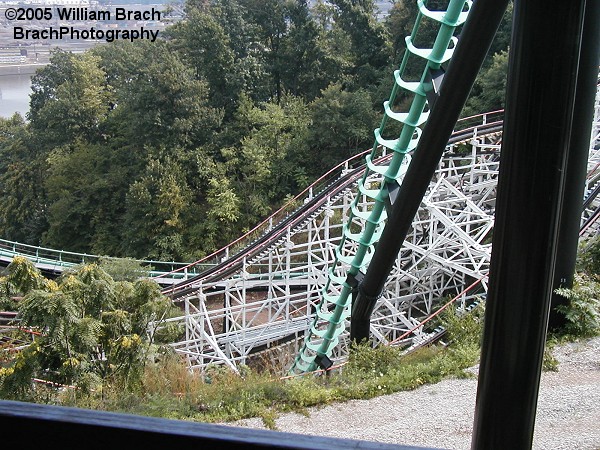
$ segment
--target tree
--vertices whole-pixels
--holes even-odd
[[[367,91],[361,89],[355,92],[349,92],[343,89],[340,84],[331,84],[327,89],[323,90],[321,96],[310,104],[312,123],[310,130],[311,161],[312,175],[317,176],[344,160],[359,152],[368,148],[373,144],[373,131],[377,125],[378,115],[372,108],[372,100]]]
[[[512,30],[513,2],[511,0],[508,5],[502,20],[499,26],[489,51],[488,52],[488,56],[484,64],[484,68],[487,68],[493,61],[493,56],[499,53],[508,51],[510,45]]]
[[[126,197],[126,213],[124,217],[124,227],[123,234],[124,244],[127,254],[137,257],[149,258],[159,260],[182,260],[184,253],[184,244],[183,233],[186,225],[181,216],[191,202],[191,192],[186,183],[183,168],[169,155],[158,158],[150,158],[144,171],[138,179],[131,184]]]
[[[40,69],[32,79],[32,90],[29,117],[32,128],[44,136],[47,148],[64,144],[76,139],[95,140],[101,138],[101,126],[109,111],[112,96],[105,79],[105,74],[99,66],[100,58],[89,52],[77,55],[58,50],[52,55],[50,65]]]
[[[320,91],[329,84],[331,75],[335,77],[335,73],[327,73],[328,57],[322,44],[321,35],[318,25],[311,14],[307,1],[303,0],[298,0],[286,3],[286,20],[289,24],[287,34],[282,43],[281,68],[280,72],[284,91],[295,96],[300,96],[307,101],[311,101],[319,95]]]
[[[310,163],[307,159],[307,148],[309,127],[311,123],[306,104],[299,98],[288,95],[283,97],[280,104],[272,102],[254,106],[248,101],[242,101],[235,119],[250,126],[251,130],[237,145],[221,149],[221,153],[226,175],[240,200],[240,218],[238,225],[249,227],[265,216],[273,207],[288,195],[296,192],[308,184],[308,168]]]
[[[180,145],[193,148],[211,139],[215,129],[222,123],[223,111],[209,104],[209,86],[206,81],[197,79],[193,70],[171,48],[167,42],[156,42],[136,41],[132,43],[120,43],[93,50],[101,57],[101,64],[106,72],[106,78],[114,94],[114,103],[110,118],[107,134],[119,140],[122,145],[131,146],[139,150],[147,146],[152,147]]]
[[[271,76],[270,97],[279,102],[284,92],[284,88],[282,84],[282,69],[283,43],[287,34],[288,28],[286,0],[243,0],[242,4],[245,6],[250,21],[257,26],[259,43],[262,47],[261,52],[264,56],[267,70]]]
[[[336,22],[349,38],[352,45],[352,65],[351,74],[353,78],[353,89],[374,87],[381,80],[383,71],[388,71],[391,60],[391,50],[390,41],[387,31],[381,22],[377,20],[374,0],[333,0],[332,3],[337,7]]]
[[[387,29],[391,37],[393,60],[398,63],[406,48],[405,39],[407,36],[411,36],[418,13],[418,7],[416,1],[409,0],[407,1],[395,1],[384,22]]]
[[[151,146],[164,145],[183,145],[193,147],[207,141],[222,120],[223,112],[208,105],[209,88],[206,82],[195,79],[193,72],[166,47],[159,45],[152,45],[148,64],[140,68],[130,83],[125,85],[121,119],[127,121],[130,140],[137,142],[141,142]]]
[[[235,73],[240,77],[237,89],[239,94],[244,93],[257,102],[270,100],[272,91],[271,87],[270,74],[268,68],[268,55],[265,51],[265,47],[262,43],[260,35],[260,26],[254,21],[254,17],[249,11],[245,0],[213,0],[210,5],[210,12],[227,34],[229,44],[234,56]]]
[[[125,212],[125,197],[132,178],[137,175],[139,163],[135,161],[135,155],[118,147],[114,148],[108,144],[94,144],[77,141],[71,144],[54,149],[47,158],[48,167],[43,184],[46,192],[48,229],[43,237],[43,245],[74,251],[119,256],[123,254],[122,237],[122,216]]]
[[[9,119],[0,119],[0,199],[0,234],[3,238],[31,244],[39,244],[42,233],[46,230],[44,179],[46,166],[45,152],[40,150],[41,145],[36,145],[38,138],[30,132],[29,128],[20,115],[15,115]]]
[[[347,85],[351,84],[352,80],[351,72],[354,62],[352,43],[347,34],[339,25],[337,19],[337,10],[335,6],[323,0],[317,0],[314,4],[311,10],[311,15],[317,25],[319,32],[318,42],[322,53],[319,63],[322,69],[327,84],[337,83],[338,82]]]
[[[340,0],[334,3],[319,2],[312,8],[306,0],[188,0],[185,19],[165,32],[166,39],[152,43],[119,41],[97,47],[81,55],[56,50],[51,63],[35,75],[29,122],[0,123],[0,195],[0,232],[6,237],[34,244],[103,255],[187,260],[214,250],[256,223],[286,198],[306,186],[311,178],[356,151],[372,138],[372,111],[364,105],[377,74],[389,55],[383,28],[375,19],[373,1]]]
[[[19,353],[9,366],[0,370],[0,392],[4,398],[25,399],[32,394],[32,379],[36,378],[60,385],[74,385],[84,390],[95,389],[106,383],[115,383],[127,386],[138,383],[144,366],[161,347],[157,326],[174,312],[169,300],[162,296],[156,283],[143,279],[116,282],[97,264],[84,265],[63,274],[56,282],[45,280],[27,259],[21,258],[13,261],[9,267],[9,275],[0,280],[1,285],[9,283],[21,289],[24,296],[19,303],[18,310],[22,326],[34,328],[41,333],[26,349]],[[173,335],[163,335],[167,339],[173,339]]]
[[[492,62],[488,69],[484,70],[477,78],[471,94],[467,101],[464,109],[462,115],[466,116],[498,110],[504,108],[505,102],[507,76],[508,72],[508,64],[509,50],[494,54]]]
[[[210,87],[209,97],[211,105],[217,108],[224,108],[228,115],[232,113],[237,100],[239,85],[242,81],[241,75],[237,72],[235,62],[235,55],[231,45],[229,36],[219,22],[210,12],[212,8],[201,9],[195,7],[190,8],[185,21],[180,22],[169,30],[173,45],[195,70],[197,79],[206,81]]]
[[[186,223],[185,238],[190,256],[188,259],[196,259],[226,245],[241,234],[239,223],[241,215],[242,201],[246,201],[246,195],[235,191],[233,182],[219,171],[212,172],[208,181],[208,186],[205,190],[205,201],[201,204],[192,205],[186,215]],[[202,217],[201,221],[196,219]],[[220,169],[225,168],[221,165]]]

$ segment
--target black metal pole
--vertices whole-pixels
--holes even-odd
[[[504,125],[490,273],[472,442],[472,449],[530,449],[532,445],[535,416],[556,259],[559,224],[562,212],[565,178],[573,122],[585,0],[549,3],[543,0],[515,0]]]
[[[359,342],[368,338],[371,314],[404,241],[417,211],[429,185],[466,100],[491,44],[508,5],[508,0],[477,0],[473,4],[469,17],[462,30],[460,39],[443,80],[438,97],[432,110],[389,217],[365,276],[358,286],[358,292],[353,301],[351,321],[351,340]]]
[[[565,316],[557,310],[557,306],[567,304],[569,300],[553,291],[557,288],[562,287],[570,288],[573,284],[577,255],[587,163],[592,125],[590,118],[593,116],[598,75],[598,66],[600,62],[600,0],[587,0],[585,8],[582,45],[575,102],[575,110],[572,139],[570,146],[566,176],[564,201],[562,220],[560,224],[557,256],[549,321],[549,331],[563,326],[566,322]]]

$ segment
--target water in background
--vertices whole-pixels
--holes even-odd
[[[0,117],[5,118],[9,118],[16,112],[20,113],[24,118],[29,109],[29,96],[31,92],[31,74],[13,74],[7,75],[0,72]],[[117,4],[137,4],[156,5],[165,4],[164,0],[119,0]],[[377,0],[376,3],[380,11],[379,17],[381,19],[387,15],[392,4],[391,0]]]
[[[16,112],[20,113],[24,118],[29,109],[29,96],[31,92],[31,75],[25,74],[19,75],[0,75],[0,117],[9,118]]]

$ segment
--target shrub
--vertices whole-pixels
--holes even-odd
[[[479,303],[469,312],[465,310],[458,310],[454,308],[447,308],[442,315],[441,320],[442,326],[445,328],[448,341],[458,345],[473,345],[480,346],[483,332],[483,319],[485,310],[484,302]]]
[[[568,299],[568,304],[557,306],[557,310],[565,315],[566,324],[559,334],[563,334],[570,335],[574,337],[591,337],[600,334],[600,303],[598,299],[600,298],[600,285],[585,274],[576,274],[572,288],[560,288],[556,290],[558,294]]]
[[[582,243],[580,246],[577,257],[577,268],[579,272],[582,272],[593,278],[597,278],[600,273],[600,235],[592,238]]]

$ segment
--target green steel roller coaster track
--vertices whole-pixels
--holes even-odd
[[[336,250],[334,261],[328,272],[328,278],[322,290],[315,318],[307,334],[303,345],[290,369],[290,373],[303,373],[312,371],[320,367],[324,359],[330,357],[345,329],[346,322],[350,315],[351,294],[359,273],[367,267],[371,256],[385,226],[387,217],[386,208],[390,197],[399,185],[410,161],[410,153],[416,148],[421,132],[421,128],[427,119],[435,97],[436,86],[443,74],[442,65],[450,59],[458,39],[455,33],[466,20],[472,4],[471,0],[449,0],[446,11],[434,11],[429,9],[423,0],[417,0],[418,12],[411,35],[405,38],[407,50],[404,54],[399,69],[394,72],[395,82],[388,100],[384,102],[384,114],[379,128],[374,130],[375,139],[371,153],[366,156],[367,169],[358,184],[359,193],[352,204],[349,218],[344,226],[341,241]],[[416,37],[423,18],[435,21],[439,28],[432,48],[419,48],[415,47]],[[418,81],[406,81],[408,60],[412,54],[425,66]],[[407,112],[396,112],[395,104],[401,91],[413,99]],[[384,139],[386,126],[390,119],[400,125],[401,130],[397,139]],[[383,150],[394,152],[388,166],[376,166],[372,163]],[[378,189],[371,189],[368,177],[375,173],[382,176]],[[366,196],[371,202],[368,210],[359,208],[360,196]]]

